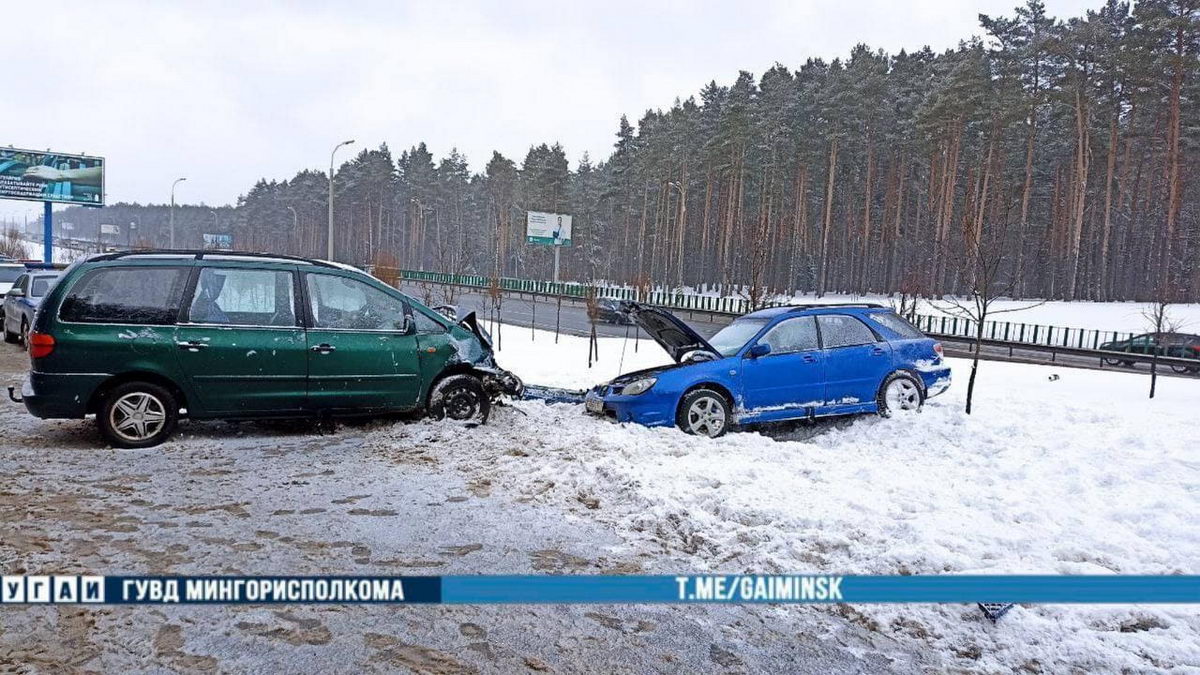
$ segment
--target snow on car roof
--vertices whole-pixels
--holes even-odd
[[[760,319],[768,319],[792,312],[799,312],[808,310],[831,309],[863,309],[868,310],[887,309],[880,305],[872,303],[831,303],[825,304],[816,303],[800,305],[786,305],[766,308],[747,314],[739,318]]]

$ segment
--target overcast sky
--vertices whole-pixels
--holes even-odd
[[[797,69],[807,57],[844,57],[858,41],[893,52],[928,45],[941,50],[979,32],[978,13],[1011,15],[1017,0],[799,0],[772,2],[644,2],[559,0],[555,2],[138,2],[61,0],[55,3],[5,2],[2,10],[10,51],[0,77],[0,145],[104,155],[108,160],[107,201],[166,202],[173,179],[187,177],[177,193],[180,202],[232,203],[260,177],[286,179],[302,168],[327,169],[331,146],[344,139],[357,139],[357,149],[387,143],[394,153],[424,140],[437,158],[456,146],[479,171],[495,149],[519,162],[532,143],[561,141],[573,163],[586,151],[595,159],[607,158],[621,113],[635,121],[646,108],[659,108],[696,93],[709,79],[729,84],[743,68],[759,75],[776,61]],[[1100,1],[1047,0],[1048,11],[1060,17],[1077,15]],[[0,201],[0,217],[41,207]]]

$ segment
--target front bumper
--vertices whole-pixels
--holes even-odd
[[[584,399],[585,411],[590,414],[605,417],[618,422],[631,422],[646,426],[673,426],[675,422],[675,397],[651,390],[635,396],[626,396],[607,393],[607,384],[589,390]]]

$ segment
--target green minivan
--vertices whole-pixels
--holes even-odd
[[[181,414],[193,419],[234,419],[377,414],[425,409],[433,416],[471,423],[485,423],[492,401],[503,395],[520,396],[521,380],[496,365],[490,339],[472,314],[455,322],[356,268],[331,262],[271,254],[201,251],[132,251],[96,255],[72,265],[43,301],[29,337],[31,368],[19,398],[33,415],[43,418],[81,418],[93,413],[104,437],[116,447],[151,447],[168,438]]]

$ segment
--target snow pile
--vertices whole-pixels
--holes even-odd
[[[1164,377],[1156,400],[1146,400],[1146,376],[986,362],[981,367],[975,416],[962,413],[967,364],[952,359],[958,382],[947,394],[931,400],[922,413],[885,420],[870,416],[762,433],[737,433],[715,440],[688,437],[674,430],[621,426],[586,417],[578,406],[521,402],[520,413],[501,407],[487,426],[471,430],[438,424],[403,425],[374,433],[372,445],[393,450],[417,444],[443,454],[468,475],[508,489],[515,499],[562,506],[576,517],[596,519],[614,528],[627,542],[623,553],[640,556],[648,572],[935,574],[1200,574],[1200,463],[1195,455],[1200,386],[1194,381]],[[1129,606],[1019,606],[994,628],[970,605],[858,605],[825,609],[895,640],[922,640],[959,667],[992,670],[1017,668],[1139,670],[1200,665],[1200,614],[1195,607]],[[548,372],[560,383],[582,386],[598,380],[568,344],[523,347],[509,335],[499,361],[533,383]],[[620,346],[601,344],[602,355]]]

